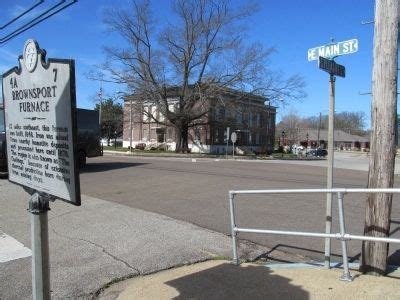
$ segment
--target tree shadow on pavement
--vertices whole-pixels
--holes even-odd
[[[103,172],[118,169],[133,167],[138,166],[145,165],[148,163],[141,163],[121,162],[89,162],[84,168],[80,170],[80,173],[90,173]]]
[[[175,288],[179,295],[173,299],[309,299],[309,293],[298,286],[291,285],[289,279],[272,273],[267,267],[250,265],[244,266],[236,266],[229,263],[225,263],[214,267],[194,273],[166,282],[165,284]]]

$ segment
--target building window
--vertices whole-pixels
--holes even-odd
[[[201,142],[201,134],[200,132],[201,128],[195,127],[194,130],[194,140],[198,142]]]
[[[156,128],[157,142],[160,143],[164,143],[165,141],[165,128]]]
[[[228,142],[229,138],[230,137],[226,134],[228,133],[226,128],[223,132],[224,136],[224,143]]]
[[[242,124],[243,122],[243,113],[240,111],[239,110],[236,114],[236,123],[238,124]]]
[[[215,128],[214,133],[214,143],[217,143],[218,145],[219,141],[219,129],[217,128]]]
[[[168,128],[167,131],[167,142],[170,142],[174,140],[175,138],[173,134],[173,128]]]
[[[149,107],[147,106],[143,108],[143,121],[145,122],[149,121],[149,117],[148,113],[149,111]]]
[[[164,122],[165,118],[161,111],[159,111],[158,119],[160,122]]]
[[[249,112],[249,127],[252,127],[253,125],[253,116],[252,112]]]
[[[146,142],[147,142],[148,138],[148,130],[147,129],[143,129],[143,141]]]
[[[224,120],[225,118],[225,109],[224,107],[220,107],[219,110],[219,118],[220,120]]]
[[[260,127],[260,115],[258,112],[256,115],[256,126],[259,127]]]
[[[156,119],[157,121],[157,108],[156,106],[152,106],[151,109],[151,115],[152,119]]]

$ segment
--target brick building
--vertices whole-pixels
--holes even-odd
[[[265,104],[266,99],[253,94],[240,92],[230,89],[226,89],[219,93],[218,98],[207,99],[204,104],[208,113],[197,123],[202,124],[191,127],[188,134],[188,145],[192,152],[224,154],[226,150],[232,152],[232,144],[230,140],[228,147],[226,141],[226,134],[228,126],[231,134],[234,130],[238,136],[235,145],[235,151],[240,154],[247,153],[262,153],[271,152],[274,146],[275,130],[276,108]],[[170,150],[175,150],[176,144],[176,129],[165,118],[150,101],[138,105],[134,95],[125,97],[124,106],[123,147],[129,147],[131,143],[133,148],[140,143],[146,144],[146,148],[166,148]],[[171,112],[177,111],[178,105],[178,99],[175,91],[171,89],[168,99],[168,107]]]
[[[288,130],[284,134],[277,132],[277,143],[283,146],[288,145],[290,146],[295,145],[301,145],[308,148],[315,148],[319,147],[325,149],[327,148],[328,140],[328,130],[324,129],[319,130],[317,129],[312,129],[296,128],[296,130],[291,130],[290,134],[287,134]],[[360,136],[351,134],[343,131],[339,129],[334,129],[334,150],[355,151],[369,151],[370,145],[370,140],[369,136]]]

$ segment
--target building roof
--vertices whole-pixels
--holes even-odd
[[[218,88],[217,94],[222,95],[228,96],[232,96],[236,98],[245,98],[250,99],[253,101],[262,102],[263,104],[267,101],[269,101],[270,100],[266,97],[265,97],[249,92],[242,91],[231,88],[224,87]],[[166,88],[166,94],[167,98],[174,98],[179,97],[179,95],[181,91],[181,87],[177,86],[173,86]],[[125,102],[129,101],[130,97],[131,97],[135,98],[135,94],[131,95],[127,95],[124,99]],[[269,104],[268,106],[272,109],[277,108]],[[188,87],[193,89],[194,86],[193,86]],[[137,94],[139,96],[140,94],[141,93]]]
[[[368,137],[355,135],[347,133],[341,130],[335,130],[334,133],[334,138],[335,142],[369,142],[370,140],[369,135]],[[307,140],[307,132],[308,134],[308,140],[313,141],[317,141],[318,139],[318,130],[316,129],[300,129],[299,135],[299,139],[303,141],[303,140]],[[328,140],[328,130],[324,129],[321,129],[319,135],[319,140]]]

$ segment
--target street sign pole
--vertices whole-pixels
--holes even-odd
[[[329,100],[329,110],[328,133],[328,157],[327,180],[327,188],[330,189],[333,187],[333,177],[334,153],[333,149],[334,141],[334,120],[335,98],[335,76],[330,73],[329,87],[330,85]],[[326,206],[326,233],[329,234],[331,233],[332,221],[332,193],[327,193]],[[325,268],[330,268],[331,239],[326,237],[325,242]]]
[[[48,218],[47,214],[50,209],[48,199],[36,192],[31,195],[29,203],[29,211],[31,214],[32,260],[32,291],[33,299],[51,299],[50,292],[50,281],[49,258],[48,227]]]
[[[232,132],[231,136],[231,140],[233,145],[232,154],[234,160],[235,148],[235,144],[237,140],[237,136],[236,132]]]
[[[331,43],[314,48],[308,49],[308,61],[318,60],[318,68],[330,74],[329,85],[329,110],[328,143],[328,157],[327,180],[327,188],[330,189],[333,187],[334,148],[334,121],[335,99],[335,76],[345,77],[345,67],[336,63],[333,59],[338,56],[354,53],[358,51],[358,39],[354,39],[345,41],[337,43]],[[330,234],[331,233],[332,223],[332,194],[328,192],[326,200],[326,228],[325,233]],[[330,238],[325,238],[325,267],[329,269],[330,267],[331,246],[331,242]],[[319,136],[318,138],[318,144],[319,142]]]
[[[228,151],[229,143],[230,131],[230,127],[227,127],[226,130],[226,154],[225,158],[227,159],[228,157]]]

